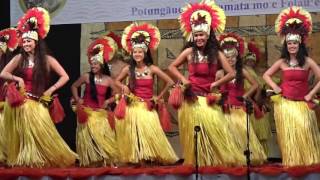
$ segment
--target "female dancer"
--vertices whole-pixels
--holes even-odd
[[[48,108],[41,103],[45,99],[52,95],[52,93],[62,86],[68,81],[69,77],[56,59],[51,56],[47,55],[44,45],[43,39],[47,35],[49,28],[49,14],[44,8],[31,8],[19,21],[18,26],[19,31],[22,32],[22,49],[21,53],[15,56],[5,67],[1,73],[1,77],[5,79],[17,82],[21,92],[25,88],[27,98],[18,104],[14,104],[6,103],[4,109],[4,116],[7,141],[7,165],[12,166],[41,167],[65,167],[73,165],[77,156],[67,145],[57,131],[49,113]],[[59,80],[53,85],[49,87],[48,80],[50,77],[50,72],[55,72],[60,76]],[[7,92],[8,101],[9,103],[9,95]]]
[[[248,72],[257,82],[259,86],[255,92],[250,96],[253,101],[254,105],[254,117],[255,117],[252,121],[253,128],[260,142],[263,147],[267,156],[269,150],[268,145],[268,141],[272,134],[270,122],[271,118],[269,111],[270,111],[270,107],[268,107],[268,104],[265,89],[265,83],[261,77],[256,72],[257,64],[260,59],[260,51],[255,42],[252,39],[248,44],[248,51],[243,58],[244,63],[244,67]],[[245,89],[250,89],[250,83],[245,79],[244,85]]]
[[[263,77],[267,84],[279,95],[272,97],[274,104],[274,111],[275,121],[279,144],[282,156],[282,162],[284,166],[296,166],[317,164],[320,163],[320,135],[314,110],[311,109],[312,99],[320,87],[319,81],[310,91],[308,85],[308,78],[310,71],[314,73],[319,80],[320,76],[320,69],[316,63],[309,57],[306,49],[305,42],[307,36],[312,30],[312,22],[310,14],[300,7],[293,6],[282,11],[279,15],[276,21],[276,32],[285,38],[280,59],[273,64],[265,73]],[[282,72],[281,85],[277,85],[271,78],[279,69]]]
[[[223,10],[212,2],[203,1],[186,7],[180,17],[181,26],[188,41],[192,40],[191,46],[183,51],[169,67],[169,71],[178,79],[181,81],[186,88],[185,93],[185,99],[178,111],[180,139],[183,148],[184,164],[196,164],[195,157],[195,143],[197,143],[198,155],[198,165],[203,166],[208,166],[223,165],[225,166],[245,164],[243,153],[236,145],[231,134],[228,130],[227,124],[220,107],[212,102],[217,98],[209,92],[217,87],[230,80],[234,77],[234,72],[228,63],[224,55],[220,50],[219,44],[215,36],[215,31],[222,32],[225,26],[225,16]],[[178,67],[184,63],[188,63],[189,78],[187,79],[178,71]],[[226,72],[226,76],[215,82],[215,76],[216,72],[219,68],[223,68]],[[194,130],[195,126],[200,131],[198,140],[194,141]],[[172,92],[171,96],[174,96]]]
[[[251,125],[251,121],[247,122],[247,117],[246,110],[249,114],[251,110],[243,108],[252,108],[252,102],[249,101],[249,97],[255,92],[258,86],[257,82],[253,78],[242,66],[242,61],[241,57],[243,53],[244,47],[244,41],[241,37],[236,34],[232,33],[228,33],[220,36],[219,41],[224,53],[227,58],[229,63],[236,72],[236,77],[231,81],[221,86],[220,91],[227,96],[224,103],[225,117],[229,124],[229,129],[231,129],[235,138],[238,147],[244,151],[247,150],[247,123],[249,123],[250,147],[251,157],[253,164],[261,164],[266,160],[266,156],[264,151]],[[224,76],[224,70],[219,70],[217,73],[216,80],[218,80]],[[244,85],[244,80],[247,80],[251,85],[250,89],[245,92]]]
[[[117,46],[112,38],[105,36],[106,37],[101,37],[92,42],[88,48],[88,55],[89,63],[91,67],[91,71],[82,75],[76,82],[74,82],[71,88],[73,97],[78,105],[77,107],[78,115],[83,117],[78,117],[77,134],[76,139],[77,151],[80,161],[80,166],[98,166],[113,165],[117,159],[118,152],[115,140],[115,133],[108,121],[108,112],[109,106],[114,100],[112,93],[115,89],[114,83],[110,76],[110,71],[107,62],[114,56]],[[78,94],[78,88],[85,83],[85,89],[83,98],[80,98]]]
[[[156,49],[160,41],[160,31],[154,26],[146,23],[138,24],[135,23],[125,28],[122,38],[122,44],[125,50],[131,53],[130,65],[124,67],[116,79],[117,84],[125,94],[130,103],[125,110],[125,116],[116,118],[116,133],[118,146],[120,154],[120,161],[123,163],[142,164],[146,162],[153,162],[163,164],[174,164],[178,159],[163,131],[160,124],[158,114],[154,109],[155,103],[160,105],[162,97],[166,91],[173,82],[169,77],[156,66],[153,63],[150,51]],[[153,95],[153,85],[155,76],[156,76],[165,81],[166,85],[155,98]],[[121,83],[122,80],[128,76],[129,78],[129,87]],[[116,109],[121,109],[124,99],[122,99]]]
[[[18,46],[19,39],[18,37],[17,30],[14,28],[10,28],[0,31],[0,72],[4,68],[11,58],[12,58],[13,52]],[[6,146],[4,142],[6,138],[5,133],[4,124],[3,107],[4,107],[6,88],[5,81],[1,80],[0,81],[0,164],[5,163],[6,158],[5,151]]]

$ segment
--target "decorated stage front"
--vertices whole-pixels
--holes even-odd
[[[65,168],[67,169],[55,168],[40,169],[32,168],[6,168],[4,167],[0,168],[0,180],[6,180],[16,179],[23,180],[35,179],[40,180],[83,180],[87,179],[92,180],[134,180],[132,179],[151,180],[197,180],[195,168],[188,166],[183,166],[178,166],[139,167],[127,167],[111,168],[107,167],[101,168]],[[288,180],[302,179],[309,180],[320,179],[320,165],[316,166],[302,167],[296,167],[286,168],[276,164],[267,165],[250,168],[250,176],[252,180],[277,180],[275,179]],[[247,171],[246,167],[237,167],[233,168],[219,167],[203,167],[199,169],[198,180],[209,180],[215,179],[228,180],[242,180],[247,179]]]

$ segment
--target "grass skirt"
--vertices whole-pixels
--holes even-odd
[[[256,134],[256,135],[264,149],[266,154],[267,155],[269,151],[268,144],[267,144],[270,137],[271,137],[272,131],[271,133],[270,116],[270,112],[266,112],[263,116],[263,117],[259,119],[255,119],[254,116],[251,121],[252,122],[252,126]]]
[[[244,108],[234,108],[230,107],[230,113],[225,113],[225,117],[228,122],[229,128],[233,133],[236,143],[240,149],[244,152],[247,148],[247,121],[246,112],[242,109]],[[250,125],[249,132],[250,144],[251,160],[252,164],[258,165],[259,164],[263,164],[266,160],[267,158],[262,145],[260,143],[252,127],[253,127],[251,121],[249,120],[250,122],[249,127]]]
[[[120,154],[119,158],[121,163],[140,163],[145,161],[148,162],[155,162],[163,164],[171,164],[175,163],[178,159],[171,145],[167,139],[165,134],[162,129],[157,112],[154,110],[150,111],[148,110],[145,102],[133,101],[127,107],[126,111],[126,115],[124,119],[116,119],[115,125],[116,129],[116,137],[119,150]]]
[[[6,154],[5,156],[6,149],[5,140],[7,137],[5,136],[4,119],[4,114],[3,110],[0,110],[0,164],[3,163],[5,163],[6,159]],[[4,102],[0,102],[1,104]],[[3,109],[3,104],[2,107]]]
[[[37,167],[67,167],[74,164],[77,156],[67,145],[59,134],[49,114],[49,110],[39,102],[27,99],[25,103],[19,107],[13,108],[8,104],[6,102],[4,109],[4,119],[7,138],[6,137],[7,153],[7,164],[10,166]]]
[[[116,145],[115,137],[115,133],[110,126],[107,117],[107,111],[102,109],[98,110],[94,110],[90,108],[85,108],[85,111],[88,115],[88,121],[84,123],[79,123],[78,121],[76,135],[77,154],[78,152],[80,162],[80,166],[102,166],[111,165],[117,161],[118,149]]]
[[[224,166],[245,165],[245,158],[242,151],[237,146],[231,132],[228,128],[228,125],[220,107],[218,105],[208,106],[205,97],[198,96],[198,100],[193,103],[184,102],[179,110],[178,114],[179,124],[180,140],[183,148],[184,164],[189,165],[195,165],[195,151],[194,126],[200,126],[201,130],[198,134],[198,162],[199,166]]]
[[[274,112],[277,135],[278,141],[280,148],[282,156],[283,166],[305,166],[320,163],[320,135],[317,123],[315,112],[308,107],[307,103],[300,101],[294,101],[286,99],[282,97],[277,97],[279,98],[274,100]]]

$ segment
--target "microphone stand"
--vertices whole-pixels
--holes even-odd
[[[194,129],[194,133],[195,149],[195,159],[196,167],[195,165],[196,180],[198,180],[199,173],[199,169],[198,154],[198,133],[201,129],[200,126],[195,126]]]
[[[252,114],[253,110],[253,106],[252,102],[246,99],[243,99],[244,104],[245,102],[246,112],[246,119],[247,133],[246,131],[247,139],[247,148],[244,152],[245,156],[246,156],[247,172],[247,179],[250,180],[250,173],[251,159],[250,142],[250,114]]]

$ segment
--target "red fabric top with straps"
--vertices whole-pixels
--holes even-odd
[[[290,70],[286,70],[282,71],[282,82],[280,86],[282,90],[282,95],[287,98],[293,100],[304,100],[304,96],[308,94],[308,81],[309,71],[307,70],[302,70],[288,69]]]
[[[221,86],[220,90],[222,93],[227,92],[228,95],[225,104],[237,106],[242,106],[243,104],[242,102],[237,99],[237,97],[242,97],[244,93],[244,85],[238,85],[238,86],[234,83],[230,82]]]
[[[101,108],[103,105],[105,100],[105,96],[107,91],[107,89],[109,87],[105,86],[99,84],[96,84],[97,95],[97,99],[98,101],[93,100],[90,93],[91,91],[90,84],[86,83],[84,95],[83,99],[84,101],[84,105],[93,108]]]
[[[215,81],[215,77],[216,73],[218,67],[217,64],[199,63],[190,63],[189,65],[188,63],[189,76],[189,80],[191,83],[191,87],[194,93],[210,93],[210,85]]]
[[[151,99],[153,96],[153,79],[136,79],[135,82],[135,87],[133,91],[134,95],[135,95],[143,99]]]
[[[23,78],[25,86],[25,88],[27,92],[31,92],[32,90],[32,82],[33,68],[24,68],[23,70],[24,74]]]

